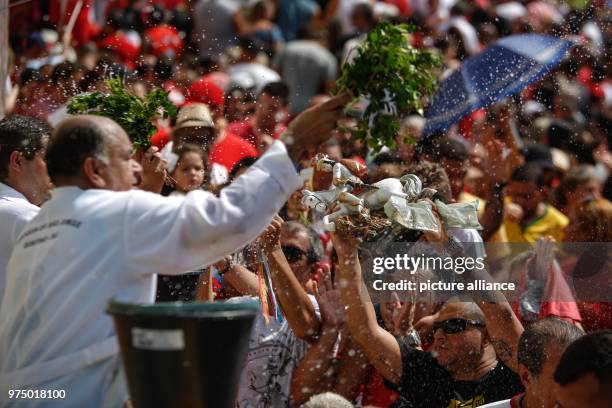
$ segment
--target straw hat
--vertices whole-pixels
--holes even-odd
[[[178,114],[174,130],[193,127],[204,127],[213,128],[214,124],[211,113],[207,105],[202,103],[190,103],[181,108]]]

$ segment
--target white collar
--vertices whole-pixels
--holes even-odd
[[[29,202],[25,196],[15,189],[1,182],[0,183],[0,199],[10,198],[24,200]]]

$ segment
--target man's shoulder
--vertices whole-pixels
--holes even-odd
[[[26,219],[28,220],[34,217],[40,210],[40,208],[28,202],[27,200],[15,198],[8,198],[0,197],[0,217],[10,219],[8,218]]]

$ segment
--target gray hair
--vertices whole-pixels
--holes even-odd
[[[550,345],[558,346],[563,350],[576,340],[584,335],[584,332],[575,325],[557,317],[549,317],[536,322],[527,327],[521,336],[519,342],[517,355],[518,357],[518,363],[524,365],[532,375],[537,376],[541,373],[543,365],[547,360],[547,352],[545,348]]]
[[[300,406],[300,408],[354,408],[353,404],[343,397],[337,394],[329,392],[319,394],[312,397],[305,403]]]

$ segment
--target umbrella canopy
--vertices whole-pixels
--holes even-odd
[[[427,135],[435,131],[444,131],[465,115],[505,97],[517,93],[546,74],[561,61],[573,43],[557,37],[535,34],[525,34],[506,37],[498,41],[479,54],[462,62],[460,67],[443,80],[426,113],[427,120],[423,135]]]

